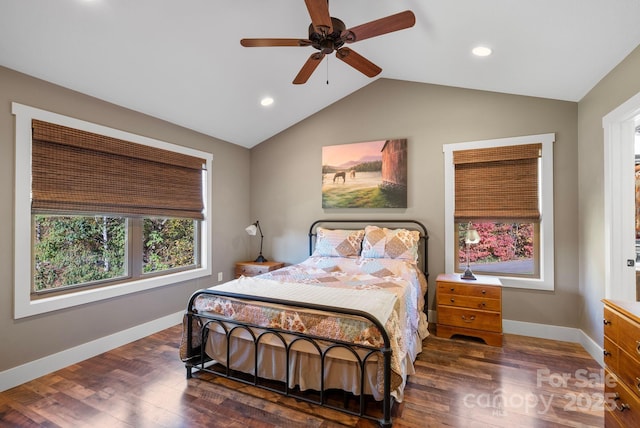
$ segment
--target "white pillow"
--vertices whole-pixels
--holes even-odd
[[[346,257],[359,256],[361,249],[362,240],[365,232],[361,229],[357,230],[329,229],[318,227],[317,232],[316,244],[312,256],[339,257]]]
[[[420,235],[418,231],[412,231],[405,229],[392,229],[382,228],[375,226],[365,226],[365,233],[361,255],[364,258],[380,258],[401,259],[410,261],[416,263],[418,256],[418,248],[420,239]]]

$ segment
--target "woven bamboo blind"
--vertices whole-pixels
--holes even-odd
[[[32,213],[65,213],[72,212],[135,216],[180,217],[198,219],[203,219],[202,177],[205,160],[192,156],[121,140],[110,137],[33,119],[32,164]]]
[[[538,180],[538,160],[541,155],[542,143],[453,151],[453,160],[455,167],[455,208],[454,213],[455,221],[486,220],[508,220],[536,222],[540,220]]]

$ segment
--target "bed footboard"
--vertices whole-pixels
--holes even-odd
[[[373,316],[365,312],[350,309],[253,296],[208,289],[195,292],[189,300],[183,325],[183,342],[181,346],[181,357],[185,364],[188,379],[196,372],[210,373],[318,405],[360,417],[377,421],[382,427],[391,427],[391,410],[393,403],[391,387],[391,357],[392,351],[389,337],[383,325]],[[233,319],[210,312],[200,313],[195,309],[196,299],[209,296],[218,296],[235,300],[288,306],[294,308],[317,310],[365,319],[379,329],[385,346],[377,347],[341,341],[274,327],[267,327]],[[346,402],[341,406],[328,399],[329,393],[326,389],[325,381],[328,362],[336,352],[346,352],[359,368],[359,399],[355,409],[346,406]],[[293,356],[301,343],[315,351],[320,361],[320,388],[313,394],[308,394],[291,385],[290,373]],[[259,358],[268,340],[281,349],[280,355],[284,358],[285,378],[282,383],[260,376]],[[374,362],[379,365],[382,360],[383,371],[381,408],[376,412],[367,412],[367,401],[364,393],[365,387],[366,369]],[[236,339],[242,335],[253,348],[253,373],[240,373],[232,368],[232,341]],[[205,351],[212,329],[226,337],[226,364],[221,364],[209,357]]]

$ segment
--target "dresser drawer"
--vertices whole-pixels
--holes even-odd
[[[640,359],[640,326],[638,323],[634,322],[623,316],[619,316],[616,318],[617,322],[617,329],[613,326],[616,331],[618,346],[635,358]]]
[[[497,312],[477,310],[447,306],[438,306],[438,324],[442,324],[446,325],[493,332],[502,332],[502,326],[501,313]]]
[[[483,297],[497,299],[501,299],[501,287],[478,284],[465,284],[446,282],[438,282],[437,287],[437,292],[439,295],[444,294],[455,294],[458,296],[464,296]]]
[[[607,367],[613,371],[617,373],[618,371],[618,363],[619,349],[614,342],[606,337],[604,339],[604,349],[603,347],[604,355],[603,360]]]
[[[613,382],[610,380],[605,383],[605,402],[606,410],[611,411],[615,418],[621,422],[621,426],[628,427],[640,427],[640,399],[621,382]],[[613,375],[606,369],[607,380]],[[614,375],[611,379],[615,379]],[[611,421],[611,418],[606,419]]]
[[[636,359],[620,349],[618,357],[617,375],[619,379],[627,385],[636,395],[640,395],[640,364]],[[640,414],[640,409],[637,410]]]
[[[604,322],[604,335],[614,342],[618,342],[618,335],[619,325],[620,319],[616,312],[609,308],[610,307],[605,306],[604,309],[603,324]]]

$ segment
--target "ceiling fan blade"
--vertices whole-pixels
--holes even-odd
[[[326,55],[320,52],[315,52],[310,56],[301,69],[298,74],[293,81],[293,84],[302,84],[306,83],[308,79]]]
[[[344,47],[336,51],[336,57],[364,74],[369,77],[373,77],[379,74],[382,70],[382,69],[364,57],[360,55],[351,49],[346,47]]]
[[[345,42],[350,43],[367,39],[373,37],[404,29],[411,27],[415,24],[415,15],[410,11],[405,11],[382,18],[348,29],[342,34],[342,38]]]
[[[307,46],[311,45],[311,41],[303,39],[283,38],[245,38],[240,40],[241,46],[248,47],[286,47],[291,46],[295,47],[302,46]]]
[[[331,18],[329,13],[328,0],[305,0],[306,5],[314,28],[319,33],[329,34],[333,32],[333,27]]]

